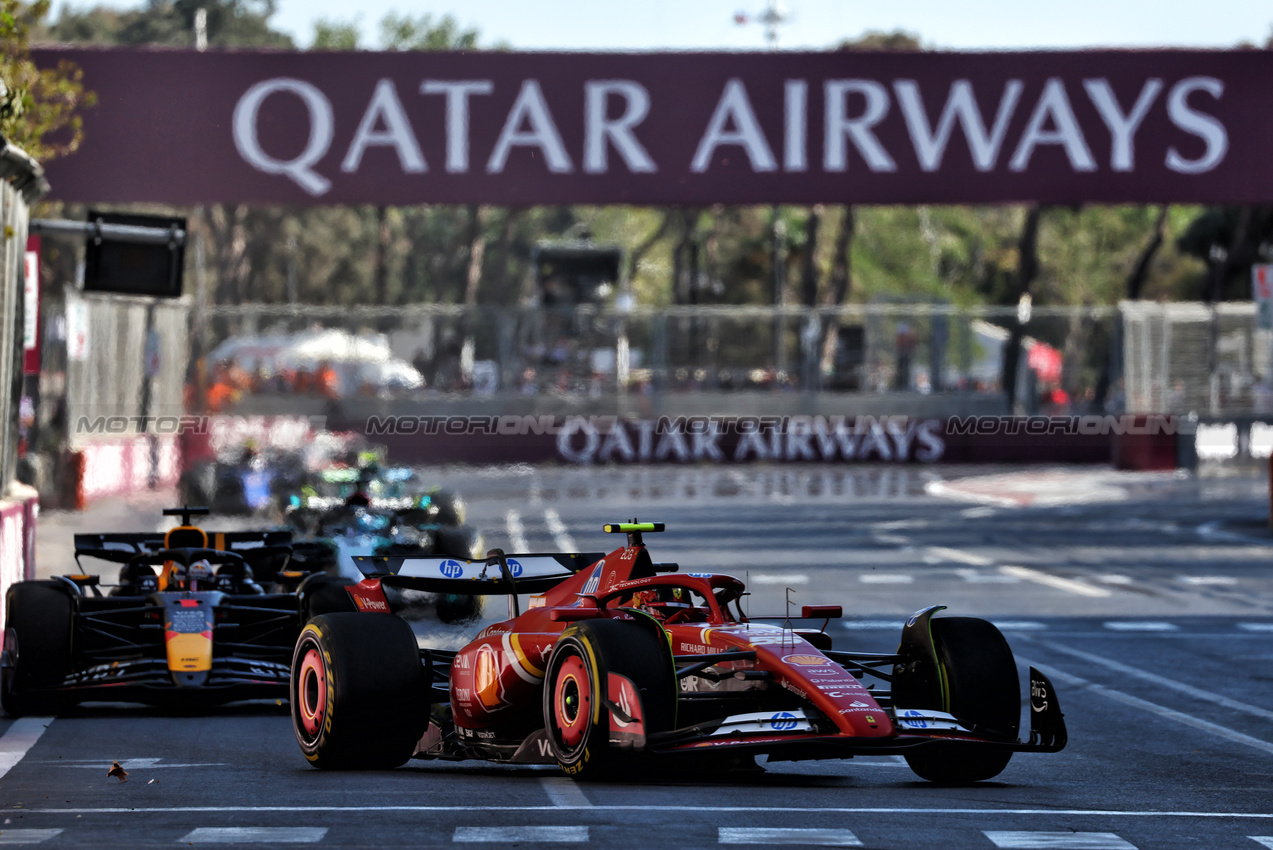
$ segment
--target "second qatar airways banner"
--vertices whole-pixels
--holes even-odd
[[[830,464],[879,463],[1096,463],[1143,469],[1175,469],[1179,420],[1173,416],[1096,415],[1052,417],[974,416],[945,419],[915,419],[903,416],[663,417],[656,419],[630,419],[613,416],[374,416],[359,422],[328,423],[330,428],[360,432],[373,442],[387,447],[394,462],[408,464],[448,464],[561,463],[579,465],[794,463]]]
[[[1033,200],[1047,203],[1266,202],[1272,195],[1273,51],[1200,52],[894,53],[662,54],[205,52],[134,49],[48,49],[34,52],[38,63],[75,62],[100,100],[84,119],[85,142],[77,153],[48,165],[55,199],[84,202],[352,204],[488,203],[506,205],[585,203],[688,204],[735,203],[983,203]]]

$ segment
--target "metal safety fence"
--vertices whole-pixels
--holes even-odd
[[[936,304],[855,304],[839,308],[685,307],[628,310],[470,307],[431,305],[348,308],[246,304],[211,308],[199,335],[209,382],[226,381],[243,395],[307,393],[429,399],[440,394],[603,396],[628,393],[726,393],[736,391],[944,394],[961,393],[1001,394],[1004,352],[1019,318],[1016,308],[961,308]],[[1121,357],[1116,308],[1045,308],[1033,310],[1020,332],[1022,351],[1017,393],[1026,412],[1096,404],[1116,382]],[[320,381],[319,372],[336,376]]]
[[[1255,304],[1248,302],[1214,304],[1125,302],[1119,306],[1123,320],[1127,409],[1131,412],[1195,413],[1206,417],[1273,413],[1273,330],[1258,328]]]

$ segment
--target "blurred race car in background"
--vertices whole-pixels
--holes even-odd
[[[103,584],[98,575],[82,571],[48,580],[16,582],[7,592],[3,651],[0,655],[0,701],[9,715],[56,713],[88,699],[206,706],[246,698],[286,697],[291,650],[304,622],[316,614],[354,610],[342,578],[292,569],[291,536],[287,531],[206,531],[190,522],[207,508],[165,509],[164,515],[181,517],[181,524],[165,533],[75,534],[75,556],[120,564],[117,584]]]
[[[289,498],[303,486],[308,476],[304,457],[300,452],[275,448],[260,449],[251,441],[239,449],[223,451],[213,460],[195,464],[183,471],[179,481],[179,491],[183,504],[207,505],[218,515],[254,515],[262,517],[278,516],[288,503]]]
[[[320,615],[305,625],[294,650],[290,691],[294,731],[305,758],[321,769],[393,768],[413,757],[556,764],[576,779],[604,777],[659,759],[670,766],[672,757],[707,756],[730,761],[764,755],[771,761],[902,755],[916,774],[931,781],[960,784],[994,778],[1017,752],[1057,752],[1066,745],[1066,729],[1055,692],[1045,674],[1030,668],[1030,735],[1020,740],[1021,695],[1015,658],[1002,635],[989,621],[935,615],[943,606],[922,609],[906,621],[896,653],[845,651],[834,647],[825,625],[842,614],[839,605],[804,605],[798,618],[749,618],[741,609],[744,583],[728,574],[680,573],[677,565],[653,562],[642,534],[664,530],[661,523],[608,524],[606,531],[628,534],[627,545],[604,554],[508,555],[494,549],[485,561],[402,556],[356,558],[367,579],[347,588],[360,613]],[[488,626],[456,650],[436,645],[419,649],[415,633],[395,612],[407,592],[509,594],[509,619]],[[793,628],[790,619],[821,622],[821,628]],[[519,594],[530,594],[528,610],[520,611]]]
[[[374,463],[362,467],[334,466],[322,470],[293,498],[283,517],[295,534],[294,558],[308,570],[333,572],[354,580],[362,578],[352,559],[356,555],[378,554],[443,555],[460,558],[482,557],[486,549],[482,533],[464,524],[467,508],[460,496],[437,487],[427,488],[416,471],[407,467],[383,467]]]

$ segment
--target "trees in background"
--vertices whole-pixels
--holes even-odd
[[[95,96],[84,89],[81,71],[70,62],[62,61],[54,68],[38,69],[29,57],[29,44],[32,35],[48,12],[49,0],[41,0],[28,4],[13,0],[0,0],[0,135],[25,151],[38,161],[47,161],[72,152],[78,148],[82,138],[81,110],[95,103]]]

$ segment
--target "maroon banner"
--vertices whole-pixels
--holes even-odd
[[[48,165],[55,199],[86,202],[349,204],[489,203],[505,205],[585,203],[690,204],[733,203],[991,203],[1033,200],[1046,203],[1265,202],[1273,195],[1273,99],[1273,51],[1103,51],[1011,53],[764,53],[670,54],[197,52],[172,50],[44,49],[34,55],[45,66],[64,58],[79,64],[100,102],[84,116],[85,143],[78,153]]]
[[[914,419],[903,416],[661,417],[657,419],[628,419],[615,416],[503,416],[373,416],[363,421],[327,421],[331,429],[355,431],[388,450],[391,461],[402,464],[465,464],[562,463],[571,465],[742,464],[758,462],[804,464],[911,464],[961,463],[982,464],[1111,464],[1130,469],[1174,469],[1180,421],[1171,416],[1094,415],[1057,417],[990,416]]]

